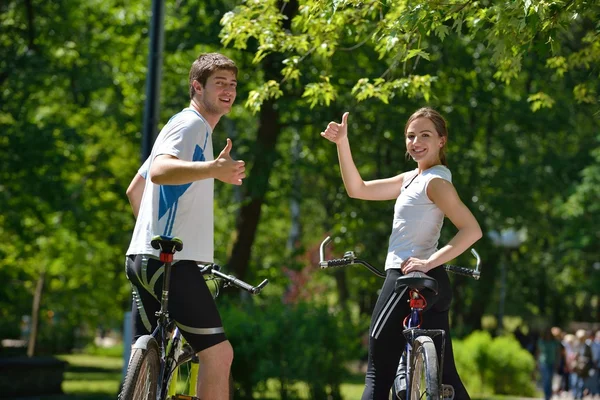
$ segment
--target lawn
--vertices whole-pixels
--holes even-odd
[[[112,400],[116,398],[120,383],[122,370],[122,358],[93,355],[75,354],[57,356],[69,363],[65,376],[65,380],[62,387],[65,394],[58,396],[50,396],[30,398],[19,398],[19,400]],[[351,400],[360,399],[364,385],[362,377],[356,376],[341,385],[341,391],[344,399]],[[269,391],[259,400],[273,400],[278,399],[277,384],[276,380],[270,380],[267,386]],[[298,394],[303,398],[308,398],[308,386],[299,382],[295,387]],[[517,400],[516,398],[496,396],[480,400]]]

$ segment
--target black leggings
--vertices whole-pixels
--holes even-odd
[[[410,311],[408,300],[408,290],[401,298],[394,291],[396,279],[403,275],[399,269],[389,269],[373,313],[370,327],[368,365],[365,382],[366,386],[362,396],[362,400],[388,400],[390,391],[395,377],[400,358],[405,348],[406,341],[402,333],[403,329],[403,321]],[[422,291],[428,304],[423,316],[422,329],[443,329],[446,333],[446,337],[442,383],[454,386],[455,400],[471,400],[456,370],[449,330],[449,318],[448,313],[452,297],[450,282],[446,271],[441,267],[436,267],[427,274],[438,281],[438,296],[434,296],[430,291]],[[439,340],[433,339],[439,352],[441,348]]]

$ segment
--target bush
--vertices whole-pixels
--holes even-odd
[[[488,370],[490,361],[488,349],[490,348],[492,341],[491,335],[485,331],[475,331],[463,341],[453,340],[455,360],[459,374],[464,385],[470,393],[487,394],[492,394],[491,386],[486,385],[485,372]]]
[[[234,359],[232,371],[237,388],[236,397],[250,399],[254,390],[265,391],[268,378],[276,378],[280,383],[280,397],[289,399],[298,396],[292,389],[292,384],[299,381],[308,383],[312,399],[340,399],[339,386],[347,373],[344,367],[346,362],[358,356],[358,335],[345,319],[339,315],[330,313],[325,306],[303,303],[292,305],[286,305],[276,302],[261,309],[253,304],[237,305],[221,305],[220,309],[228,337],[234,348]]]
[[[490,365],[486,375],[492,378],[493,391],[497,394],[504,394],[517,395],[531,397],[535,396],[535,388],[532,377],[535,367],[535,361],[533,357],[527,350],[523,349],[515,338],[511,336],[503,336],[494,339],[489,349],[490,359]]]
[[[535,396],[535,388],[532,376],[535,366],[535,362],[531,354],[521,347],[513,337],[503,336],[492,339],[489,333],[484,331],[476,331],[463,340],[453,340],[455,359],[458,371],[462,380],[469,392],[481,395],[500,394],[526,396]]]

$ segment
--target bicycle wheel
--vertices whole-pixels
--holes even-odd
[[[413,352],[411,356],[412,367],[410,383],[410,400],[440,400],[440,386],[438,376],[438,369],[437,354],[435,346],[431,338],[426,336],[420,336],[415,339],[413,346]]]
[[[136,344],[145,341],[147,345],[132,349],[132,353],[123,385],[122,389],[118,397],[119,400],[156,400],[160,367],[159,349],[156,340],[150,336],[139,338]]]

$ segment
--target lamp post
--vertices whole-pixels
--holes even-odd
[[[504,327],[503,323],[506,294],[507,266],[507,253],[514,249],[519,247],[526,237],[526,232],[523,230],[518,231],[513,228],[509,228],[505,230],[497,231],[490,231],[489,236],[495,246],[504,249],[501,264],[500,288],[498,309],[497,322],[497,334],[502,335]]]
[[[141,161],[143,163],[150,155],[155,138],[158,124],[160,97],[160,87],[162,71],[162,53],[164,45],[164,0],[152,0],[152,11],[150,27],[150,35],[148,65],[148,69],[146,83],[146,95],[144,112]]]
[[[162,72],[162,55],[164,44],[164,0],[152,0],[152,11],[150,25],[148,68],[146,79],[146,95],[143,122],[142,140],[141,163],[143,164],[150,155],[154,141],[156,137],[159,115],[160,93],[160,87]],[[123,335],[124,348],[123,357],[122,379],[125,377],[131,352],[130,346],[132,333],[131,328],[131,312],[127,311],[124,316]]]

